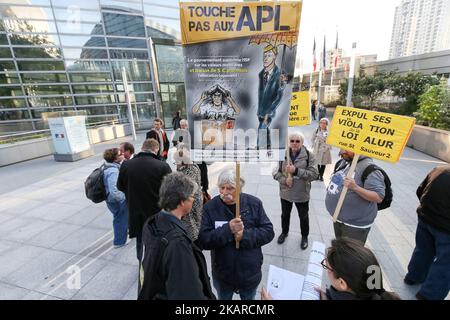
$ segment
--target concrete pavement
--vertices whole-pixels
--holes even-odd
[[[84,181],[90,172],[102,162],[101,153],[106,148],[119,145],[121,141],[131,141],[131,136],[95,146],[96,156],[71,163],[55,162],[51,156],[0,168],[1,181],[0,188],[0,299],[136,299],[137,285],[137,264],[134,239],[124,248],[114,249],[112,245],[112,216],[105,203],[93,204],[84,196]],[[391,178],[394,192],[394,200],[390,209],[380,212],[370,233],[367,245],[376,253],[383,270],[385,288],[394,290],[404,299],[413,299],[418,287],[409,287],[403,284],[403,278],[415,243],[414,238],[417,219],[415,211],[418,201],[415,195],[416,188],[431,169],[444,162],[411,149],[406,148],[400,161],[394,165],[377,161],[387,172]],[[260,198],[275,228],[276,238],[269,244],[263,247],[264,259],[262,285],[266,283],[269,263],[304,275],[310,249],[300,250],[300,231],[297,213],[293,209],[290,234],[283,245],[278,245],[275,241],[281,230],[281,209],[278,193],[278,186],[271,176],[272,164],[241,164],[241,172],[247,183],[243,190]],[[310,245],[314,240],[323,241],[327,246],[334,235],[331,219],[324,207],[325,187],[333,166],[329,165],[325,174],[325,182],[315,181],[311,190],[310,213]],[[231,163],[215,163],[209,166],[210,188],[212,194],[218,193],[215,185],[219,172],[226,167],[233,167]],[[297,128],[305,134],[308,145],[317,122],[313,125]],[[140,132],[135,147],[139,149],[146,134]],[[81,269],[81,280],[79,284],[73,274]],[[333,160],[337,161],[337,149],[333,147]],[[205,252],[208,262],[210,253]],[[324,273],[324,284],[328,282]]]

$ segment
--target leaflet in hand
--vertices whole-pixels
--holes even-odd
[[[308,264],[306,276],[277,267],[273,265],[269,265],[269,271],[267,283],[267,289],[274,300],[320,300],[320,294],[314,290],[315,287],[321,288],[322,272],[323,270],[321,264],[325,254],[325,246],[323,243],[315,241],[312,246],[311,252]]]

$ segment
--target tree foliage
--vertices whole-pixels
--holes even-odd
[[[429,126],[436,128],[448,130],[450,129],[450,92],[444,80],[438,85],[428,86],[428,88],[419,98],[419,110],[414,115],[416,116],[418,124]]]

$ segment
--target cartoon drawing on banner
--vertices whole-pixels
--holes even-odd
[[[208,135],[207,132],[210,129],[220,130],[219,131],[223,137],[226,130],[234,128],[234,123],[236,116],[241,112],[239,107],[231,95],[230,91],[225,89],[221,85],[216,84],[207,91],[203,92],[200,98],[192,109],[192,114],[200,114],[202,119],[202,137],[210,139],[203,139],[202,143],[205,145],[223,146],[224,141],[220,139],[216,139],[215,135]]]

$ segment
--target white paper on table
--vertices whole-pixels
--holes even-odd
[[[323,268],[321,263],[325,256],[325,245],[320,242],[314,241],[312,247],[308,264],[307,272],[305,278],[301,298],[301,300],[320,300],[320,294],[314,288],[321,288]]]
[[[270,264],[269,269],[267,284],[267,290],[271,295],[274,300],[300,300],[302,290],[305,276],[271,265]]]

